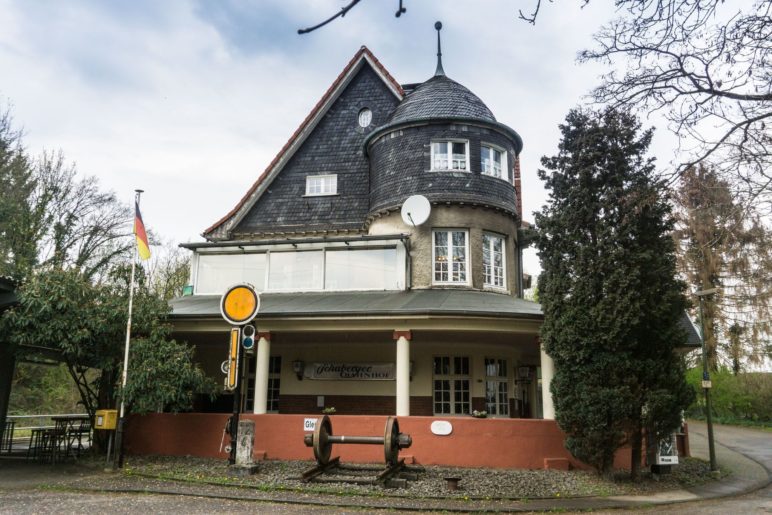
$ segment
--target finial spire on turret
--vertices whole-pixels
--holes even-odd
[[[442,23],[438,20],[435,24],[435,28],[437,31],[437,45],[438,49],[437,54],[437,65],[435,73],[435,76],[444,76],[445,74],[442,64],[441,57],[442,56],[441,49],[440,32],[442,28]]]

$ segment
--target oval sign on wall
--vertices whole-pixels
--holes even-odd
[[[443,436],[450,435],[453,429],[451,423],[447,421],[438,420],[431,423],[430,428],[432,433],[436,435]]]

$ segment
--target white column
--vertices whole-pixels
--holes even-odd
[[[410,416],[410,355],[409,340],[411,336],[410,331],[396,331],[394,335],[396,338],[396,416]]]
[[[555,412],[553,400],[550,390],[550,386],[554,373],[554,363],[551,357],[544,351],[543,347],[540,347],[540,360],[542,384],[542,397],[543,419],[548,420],[555,420]]]
[[[258,333],[258,340],[256,354],[255,393],[254,404],[254,414],[265,414],[267,411],[268,389],[270,350],[270,333]]]

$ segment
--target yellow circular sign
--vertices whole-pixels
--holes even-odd
[[[244,324],[252,320],[256,315],[260,305],[260,300],[259,296],[251,285],[247,284],[239,284],[229,288],[222,297],[221,302],[221,313],[225,320],[234,325],[239,325]]]

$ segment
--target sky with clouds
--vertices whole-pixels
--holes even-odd
[[[397,0],[364,0],[344,17],[309,35],[298,36],[297,29],[317,24],[344,6],[349,0],[136,0],[114,1],[92,0],[0,0],[0,106],[10,104],[17,126],[24,129],[26,146],[31,153],[61,149],[69,161],[75,162],[80,174],[97,176],[102,186],[130,204],[135,187],[146,190],[141,203],[145,224],[157,234],[176,243],[201,240],[200,233],[228,212],[246,192],[357,50],[365,44],[400,83],[422,82],[433,75],[436,59],[435,20],[443,21],[443,64],[447,75],[472,90],[486,103],[500,121],[516,129],[523,138],[522,168],[526,219],[546,201],[546,194],[536,173],[540,156],[554,154],[559,140],[558,124],[596,83],[604,68],[598,65],[580,65],[575,62],[577,51],[592,45],[592,34],[614,15],[609,1],[595,0],[582,10],[579,1],[544,3],[535,27],[517,18],[517,9],[532,10],[536,0],[474,2],[457,0],[403,0],[408,12],[396,19]],[[669,160],[665,130],[659,130],[654,149],[662,163]],[[526,271],[537,272],[538,260],[532,252],[525,262]]]

